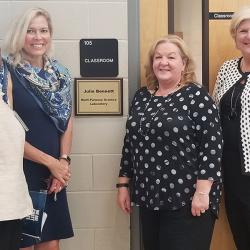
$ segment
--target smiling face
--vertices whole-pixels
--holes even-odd
[[[243,21],[242,21],[236,31],[236,34],[235,38],[236,46],[241,52],[243,56],[247,56],[250,57],[250,19],[248,19]]]
[[[33,18],[30,23],[25,37],[25,41],[23,49],[23,55],[24,59],[29,61],[33,66],[37,66],[42,67],[43,65],[43,56],[48,50],[50,46],[51,42],[51,34],[48,25],[48,23],[45,17],[41,15],[38,16]]]
[[[163,42],[165,43],[161,43],[156,47],[153,59],[153,70],[155,75],[158,80],[159,85],[162,84],[171,86],[179,83],[181,79],[182,71],[184,71],[185,67],[185,65],[184,61],[181,56],[179,48],[174,44],[169,42]]]

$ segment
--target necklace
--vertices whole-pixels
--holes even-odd
[[[176,90],[177,92],[177,90],[181,85],[180,81],[177,85],[176,84],[172,90],[171,89],[169,93],[162,95],[158,95],[161,96],[165,97],[175,92]],[[159,92],[159,87],[155,92],[155,95],[158,90]]]
[[[230,99],[230,114],[228,115],[228,119],[231,120],[235,120],[237,118],[238,114],[236,108],[237,110],[237,106],[238,100],[240,97],[242,93],[241,88],[235,97],[235,94],[236,84],[233,88],[233,89]],[[245,83],[244,78],[242,79],[240,79],[240,86],[241,86]]]
[[[237,96],[235,98],[235,102],[233,102],[235,90],[235,85],[234,87],[231,95],[230,102],[230,114],[228,115],[228,119],[231,120],[235,120],[237,116],[236,108],[237,106],[238,99],[241,93],[241,92],[237,94]]]
[[[142,122],[146,120],[145,112],[146,112],[148,107],[151,102],[152,98],[155,96],[155,92],[154,94],[151,94],[151,96],[148,102],[146,103],[145,108],[143,112],[141,114],[139,125],[139,132],[142,136],[146,137],[148,134],[149,130],[151,126],[151,123],[156,115],[158,114],[160,110],[163,111],[165,110],[165,108],[161,106],[163,105],[161,104],[157,111],[153,114],[149,122],[147,123],[146,124],[146,130],[144,134],[142,127]]]
[[[152,99],[155,95],[158,90],[157,88],[151,95],[151,96],[149,100],[146,104],[144,109],[142,113],[140,113],[141,118],[140,116],[139,128],[139,132],[142,136],[146,137],[147,136],[151,126],[151,124],[155,117],[160,111],[164,111],[165,109],[166,108],[161,106],[163,105],[160,103],[159,102],[159,106],[155,113],[154,112],[149,122],[144,126],[146,126],[146,130],[144,133],[142,127],[142,122],[146,120],[146,118],[145,114],[148,110],[148,108],[152,100]],[[173,91],[162,97],[165,99],[165,97],[168,97],[174,93],[176,89],[180,87],[181,85],[179,82],[174,89],[173,90]]]
[[[243,58],[242,57],[240,64],[240,68],[243,74],[245,73],[249,73],[249,65],[247,66]]]

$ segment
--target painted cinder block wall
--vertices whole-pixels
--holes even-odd
[[[117,117],[74,117],[74,130],[72,154],[72,178],[68,187],[68,197],[75,235],[72,239],[61,241],[61,250],[129,250],[130,243],[129,228],[129,217],[123,215],[116,206],[116,191],[114,187],[117,179],[122,144],[128,107],[128,65],[127,4],[127,0],[84,0],[72,1],[68,0],[54,1],[49,0],[37,1],[30,0],[24,1],[13,0],[5,1],[0,0],[0,46],[11,19],[27,8],[36,6],[44,8],[50,12],[54,26],[54,56],[69,68],[73,78],[80,77],[79,54],[79,40],[83,38],[118,38],[119,50],[119,77],[123,77],[123,97],[124,115]]]

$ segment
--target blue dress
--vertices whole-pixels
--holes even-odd
[[[31,145],[52,156],[58,159],[60,155],[60,142],[61,132],[56,127],[51,118],[42,110],[33,97],[20,82],[14,71],[10,69],[13,85],[13,104],[14,110],[18,113],[29,129],[29,130],[26,134],[26,141],[30,143]],[[45,211],[47,214],[47,219],[44,225],[41,242],[68,238],[73,236],[73,231],[69,211],[65,188],[57,194],[57,201],[54,200],[54,193],[47,196]],[[29,190],[43,190],[48,188],[48,181],[51,175],[51,174],[47,167],[25,159],[24,162],[24,171],[28,185]],[[33,246],[33,243],[29,244]]]

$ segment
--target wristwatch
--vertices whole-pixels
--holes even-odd
[[[71,158],[66,154],[64,154],[60,156],[59,159],[62,159],[68,162],[69,166],[71,162]]]
[[[117,183],[116,186],[116,188],[119,188],[124,187],[129,188],[129,183]]]

